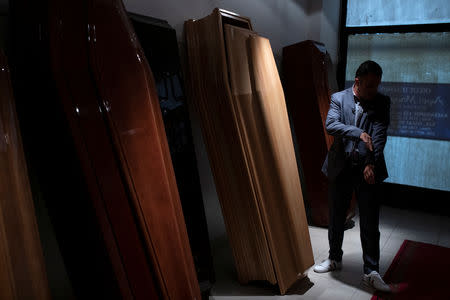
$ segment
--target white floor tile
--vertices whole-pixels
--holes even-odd
[[[313,250],[317,250],[322,251],[323,249],[327,249],[329,247],[328,242],[328,238],[326,237],[317,236],[311,235],[310,240],[311,238],[311,242],[313,249]]]
[[[379,265],[380,269],[379,272],[381,276],[385,276],[384,275],[395,257],[396,253],[383,252],[383,250],[380,254],[380,261]]]
[[[328,231],[327,228],[318,227],[314,226],[309,226],[309,231],[310,235],[317,235],[321,236],[324,235],[326,236]]]
[[[388,253],[393,254],[397,253],[403,243],[405,239],[401,237],[397,237],[391,236],[387,241],[384,246],[384,247],[381,248],[381,253]]]
[[[353,295],[351,299],[352,300],[370,300],[372,297],[373,294],[374,293],[363,290],[357,289],[355,293]]]
[[[346,300],[346,299],[350,300],[355,292],[356,292],[355,288],[349,287],[342,286],[338,287],[335,287],[326,289],[322,294],[321,293],[320,299],[328,300],[334,300],[339,299]]]
[[[439,237],[439,229],[437,223],[434,228],[422,229],[418,228],[408,227],[405,225],[402,227],[398,226],[392,233],[389,238],[402,239],[406,239],[414,241],[419,241],[433,244],[437,244]]]
[[[286,300],[284,299],[293,300],[302,299],[298,297],[300,296],[211,296],[210,295],[209,300],[274,300],[281,299]]]
[[[390,236],[395,229],[397,228],[398,224],[397,222],[387,221],[385,222],[380,222],[379,226],[380,234]]]
[[[294,291],[290,294],[281,296],[276,287],[268,285],[250,285],[243,286],[238,283],[234,268],[229,266],[232,262],[230,249],[218,252],[224,259],[215,257],[216,267],[224,270],[216,270],[217,276],[217,281],[212,290],[211,300],[281,300],[314,299],[347,299],[356,300],[371,299],[373,290],[361,283],[363,272],[362,250],[360,241],[359,218],[354,216],[355,227],[344,232],[343,255],[343,269],[335,272],[320,274],[313,272],[312,267],[308,272],[308,287],[298,291]],[[404,240],[407,239],[435,244],[450,247],[450,217],[438,217],[427,214],[382,206],[380,213],[380,272],[382,276],[386,272]],[[328,246],[327,228],[310,226],[309,229],[315,262],[319,263],[328,257]]]

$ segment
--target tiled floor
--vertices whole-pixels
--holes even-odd
[[[362,273],[362,253],[359,235],[359,219],[357,215],[354,219],[356,226],[345,232],[343,250],[343,270],[331,273],[317,274],[311,268],[308,272],[308,277],[300,282],[292,293],[284,296],[280,296],[277,288],[264,283],[241,286],[237,281],[228,243],[224,240],[213,243],[216,276],[217,280],[211,291],[210,300],[268,300],[281,299],[285,300],[298,299],[370,299],[373,291],[361,283]],[[401,244],[406,239],[450,247],[450,218],[428,214],[386,207],[382,207],[380,215],[380,231],[381,235],[380,246],[381,253],[380,270],[381,276],[385,273]],[[328,252],[327,229],[309,226],[315,262],[319,262],[327,258]]]

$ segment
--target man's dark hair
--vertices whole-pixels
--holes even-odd
[[[381,78],[382,76],[382,68],[376,62],[369,60],[367,60],[360,65],[357,70],[356,73],[355,77],[357,77],[359,78],[370,73],[374,74],[379,77]]]

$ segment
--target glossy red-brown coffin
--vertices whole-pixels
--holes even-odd
[[[150,69],[140,48],[121,1],[72,1],[61,3],[53,0],[50,7],[50,38],[54,75],[72,132],[100,223],[123,298],[150,299],[200,299],[200,294],[186,232],[157,97]]]
[[[179,55],[176,31],[166,21],[140,15],[129,13],[134,29],[147,58],[157,86],[159,100],[177,183],[179,193],[197,275],[201,289],[205,291],[210,289],[214,279],[213,263],[204,207],[197,167],[188,110],[184,88],[184,76],[181,72],[181,64]],[[156,39],[160,43],[154,43]],[[167,103],[176,104],[172,106]]]
[[[286,100],[294,127],[297,141],[306,193],[305,198],[309,204],[312,222],[319,226],[328,226],[329,221],[328,194],[328,181],[326,177],[321,171],[322,165],[328,150],[333,141],[332,136],[326,133],[325,123],[330,101],[330,92],[328,83],[327,63],[325,45],[309,40],[292,45],[283,48],[283,69]],[[354,204],[348,215],[354,215]]]
[[[4,54],[0,50],[0,299],[50,299],[50,296],[37,224],[25,160],[9,75],[9,68]]]

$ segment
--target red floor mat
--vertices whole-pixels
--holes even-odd
[[[393,299],[397,300],[402,299],[450,299],[450,248],[419,242],[405,240],[399,250],[389,268],[383,277],[386,283],[390,284],[393,292],[388,294],[378,292],[373,295],[372,300],[381,299]]]

